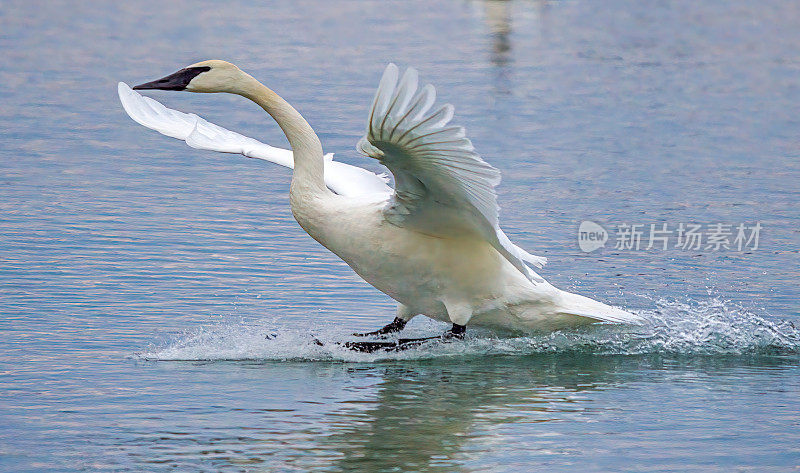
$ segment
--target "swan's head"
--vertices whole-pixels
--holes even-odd
[[[135,86],[133,89],[138,90],[152,89],[163,90],[185,91],[206,93],[225,92],[232,92],[238,82],[246,75],[236,66],[228,62],[220,60],[208,60],[193,64],[163,78]]]

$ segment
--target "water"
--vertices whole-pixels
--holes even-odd
[[[0,271],[0,469],[8,471],[106,470],[341,471],[668,471],[786,471],[800,467],[800,339],[798,302],[800,142],[800,11],[793,2],[335,2],[273,2],[269,7],[240,2],[142,2],[110,4],[10,2],[0,4]],[[288,209],[288,171],[263,163],[201,151],[143,129],[127,118],[116,100],[116,82],[142,83],[207,57],[232,60],[272,87],[300,109],[340,160],[379,169],[354,153],[372,93],[386,61],[415,66],[452,103],[478,150],[505,175],[499,192],[505,231],[522,247],[551,259],[542,274],[556,285],[628,308],[649,320],[642,328],[600,327],[582,331],[509,338],[473,329],[465,343],[437,345],[398,354],[366,355],[346,351],[333,344],[355,330],[373,329],[391,320],[394,305],[300,231]],[[760,248],[748,251],[578,249],[576,231],[581,220],[597,221],[610,230],[620,223],[762,223]],[[286,141],[257,107],[236,97],[153,93],[162,102],[281,147]],[[406,330],[411,335],[435,335],[445,326],[418,318]]]

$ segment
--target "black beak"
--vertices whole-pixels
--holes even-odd
[[[134,90],[152,89],[180,91],[185,90],[189,83],[193,79],[198,75],[211,69],[209,66],[187,67],[186,68],[160,79],[142,84],[133,87]]]

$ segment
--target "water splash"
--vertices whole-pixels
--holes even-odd
[[[490,332],[474,330],[466,340],[453,343],[433,343],[401,352],[367,354],[350,351],[337,343],[350,338],[350,332],[334,326],[319,327],[312,333],[293,326],[238,324],[227,324],[204,328],[177,338],[164,346],[136,354],[138,358],[150,360],[244,360],[267,361],[271,360],[366,361],[439,358],[444,357],[500,355],[528,355],[542,353],[572,353],[606,355],[754,355],[759,356],[800,355],[800,330],[789,321],[761,316],[743,308],[716,298],[704,301],[657,300],[654,309],[638,311],[648,322],[642,327],[629,327],[606,325],[595,326],[585,329],[515,337],[502,337]],[[432,335],[442,328],[431,323],[414,336]]]

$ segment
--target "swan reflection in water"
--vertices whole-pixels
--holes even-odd
[[[443,366],[441,361],[412,364],[393,364],[381,369],[382,377],[375,400],[369,403],[366,409],[362,401],[330,414],[337,431],[320,442],[342,451],[343,457],[337,461],[337,469],[344,471],[358,471],[367,467],[371,471],[452,471],[463,455],[476,454],[495,448],[492,443],[501,437],[492,434],[492,429],[509,423],[546,423],[563,420],[587,408],[584,393],[613,386],[622,382],[625,360],[610,358],[596,358],[573,360],[550,356],[536,359],[499,357],[479,360],[452,360]],[[467,447],[474,440],[474,446]]]
[[[336,461],[335,470],[343,471],[452,471],[468,460],[475,461],[488,454],[493,458],[502,457],[513,463],[515,455],[521,461],[536,455],[573,454],[587,446],[572,433],[580,431],[599,414],[625,418],[624,404],[603,405],[593,402],[599,391],[624,389],[635,383],[657,384],[666,377],[679,376],[688,380],[718,376],[718,384],[724,387],[729,382],[734,389],[739,376],[726,376],[751,365],[788,366],[790,362],[774,359],[709,358],[677,363],[654,356],[597,356],[589,354],[555,354],[519,357],[497,357],[478,359],[389,364],[364,370],[357,367],[349,368],[354,376],[380,375],[381,381],[373,386],[377,391],[374,400],[357,399],[329,414],[329,422],[335,431],[318,442],[321,448],[337,450],[342,456]],[[516,431],[514,438],[520,438],[520,430],[529,441],[514,445],[507,444],[502,431],[510,426]],[[625,442],[621,437],[614,442]]]
[[[739,416],[738,408],[758,410],[758,406],[745,406],[735,393],[747,388],[766,393],[786,389],[786,379],[796,367],[796,357],[755,356],[745,357],[717,356],[666,359],[659,355],[602,356],[578,351],[520,356],[476,356],[423,360],[399,360],[376,363],[243,362],[190,365],[161,364],[172,379],[186,378],[218,392],[213,398],[182,397],[178,392],[142,406],[151,416],[126,427],[130,442],[112,447],[124,463],[148,468],[155,464],[196,469],[197,464],[255,468],[300,471],[452,471],[480,469],[480,465],[502,458],[505,466],[547,462],[570,462],[575,455],[601,451],[607,458],[610,452],[642,447],[640,436],[654,423],[662,423],[658,438],[671,435],[657,407],[670,396],[662,388],[677,379],[688,385],[696,384],[702,395],[677,418],[684,429],[708,415],[707,402],[712,399],[725,401],[714,407],[716,416]],[[770,379],[758,378],[759,386],[742,386],[750,371],[772,373]],[[608,436],[581,435],[602,425]],[[183,403],[194,407],[190,414],[174,407]],[[715,392],[705,391],[712,384]]]

